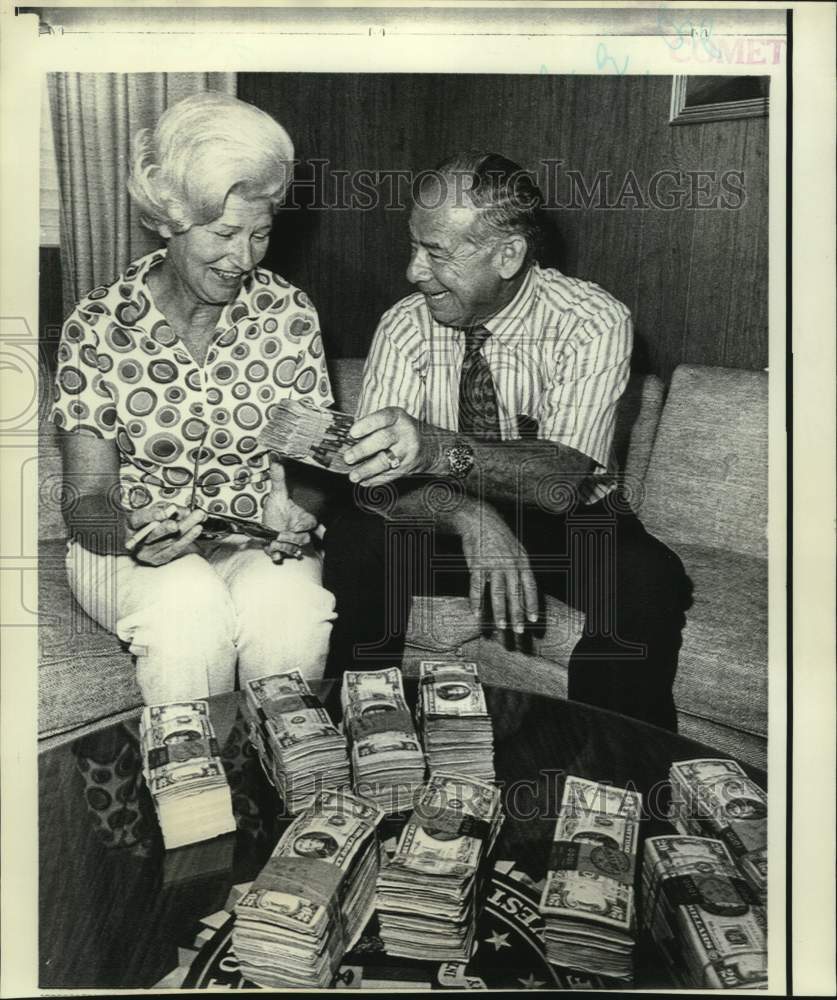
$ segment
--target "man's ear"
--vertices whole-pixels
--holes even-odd
[[[519,272],[526,261],[528,246],[526,239],[521,235],[511,235],[500,242],[497,248],[496,264],[499,275],[505,279],[514,278]]]

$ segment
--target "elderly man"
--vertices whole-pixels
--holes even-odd
[[[400,660],[412,593],[468,593],[475,614],[490,610],[495,628],[521,634],[540,623],[539,587],[584,611],[586,626],[569,663],[569,697],[627,714],[670,729],[677,728],[672,689],[690,589],[678,556],[647,533],[618,490],[611,453],[615,411],[628,378],[632,333],[629,310],[598,286],[537,265],[542,196],[531,178],[516,163],[494,153],[463,153],[448,160],[416,186],[410,219],[411,255],[406,276],[418,289],[382,316],[366,363],[353,445],[345,457],[352,466],[356,505],[330,524],[326,537],[325,585],[336,594],[339,618],[332,635],[330,670],[375,668]]]

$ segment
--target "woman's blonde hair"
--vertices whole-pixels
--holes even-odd
[[[138,207],[142,224],[158,233],[163,226],[176,233],[213,221],[222,214],[225,201],[231,191],[248,198],[267,197],[276,210],[292,178],[294,149],[290,138],[282,127],[267,113],[230,95],[218,92],[206,92],[185,98],[165,111],[154,130],[144,128],[135,136],[128,190]]]

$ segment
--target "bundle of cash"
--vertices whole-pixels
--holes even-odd
[[[412,718],[404,697],[402,675],[398,668],[392,667],[377,671],[345,671],[341,695],[344,729],[349,739],[355,791],[376,803],[387,815],[412,808],[414,794],[424,781],[425,761]]]
[[[294,819],[281,838],[263,870],[235,906],[236,920],[231,940],[244,977],[261,986],[273,988],[324,988],[330,986],[345,952],[356,943],[373,912],[375,887],[380,861],[376,828],[383,815],[375,806],[343,791],[324,791],[318,794],[310,807]]]
[[[231,796],[206,700],[148,706],[144,709],[140,721],[140,740],[144,778],[150,791],[167,850],[235,831],[236,824],[232,809]]]
[[[349,787],[350,773],[346,739],[335,726],[319,700],[297,670],[285,673],[268,675],[245,682],[243,712],[249,723],[250,736],[267,775],[281,796],[288,811],[293,815],[310,805],[316,792],[323,789]]]
[[[720,840],[687,836],[660,836],[646,840],[642,874],[643,902],[642,921],[666,961],[674,981],[685,989],[766,987],[766,915],[749,883],[742,878],[725,846]]]
[[[633,978],[633,953],[636,936],[635,898],[634,885],[641,801],[639,793],[568,775],[556,825],[548,872],[539,908],[544,918],[546,953],[549,961],[559,965],[629,981]]]
[[[270,417],[258,435],[259,442],[277,454],[346,475],[352,468],[342,459],[342,454],[353,442],[348,433],[356,418],[349,414],[315,407],[299,400],[283,399],[276,404]]]
[[[494,781],[493,748],[493,731],[476,663],[461,661],[420,661],[420,676],[419,723],[430,773],[441,771],[472,776],[485,781]]]
[[[696,759],[672,763],[669,776],[672,788],[671,821],[680,834],[721,839],[726,846],[747,880],[758,895],[761,903],[766,905],[767,893],[767,794],[748,777],[737,762],[727,759]]]
[[[420,795],[413,813],[402,831],[394,857],[381,870],[377,885],[377,903],[381,936],[388,954],[443,962],[469,959],[473,944],[484,862],[492,850],[503,821],[500,793],[493,785],[464,776],[438,773],[432,775]]]

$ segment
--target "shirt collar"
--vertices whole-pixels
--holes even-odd
[[[520,336],[522,325],[528,330],[528,314],[534,301],[536,291],[535,274],[537,265],[533,265],[529,269],[524,281],[511,301],[497,313],[481,324],[491,332],[492,338],[508,346],[523,345],[524,338]]]

